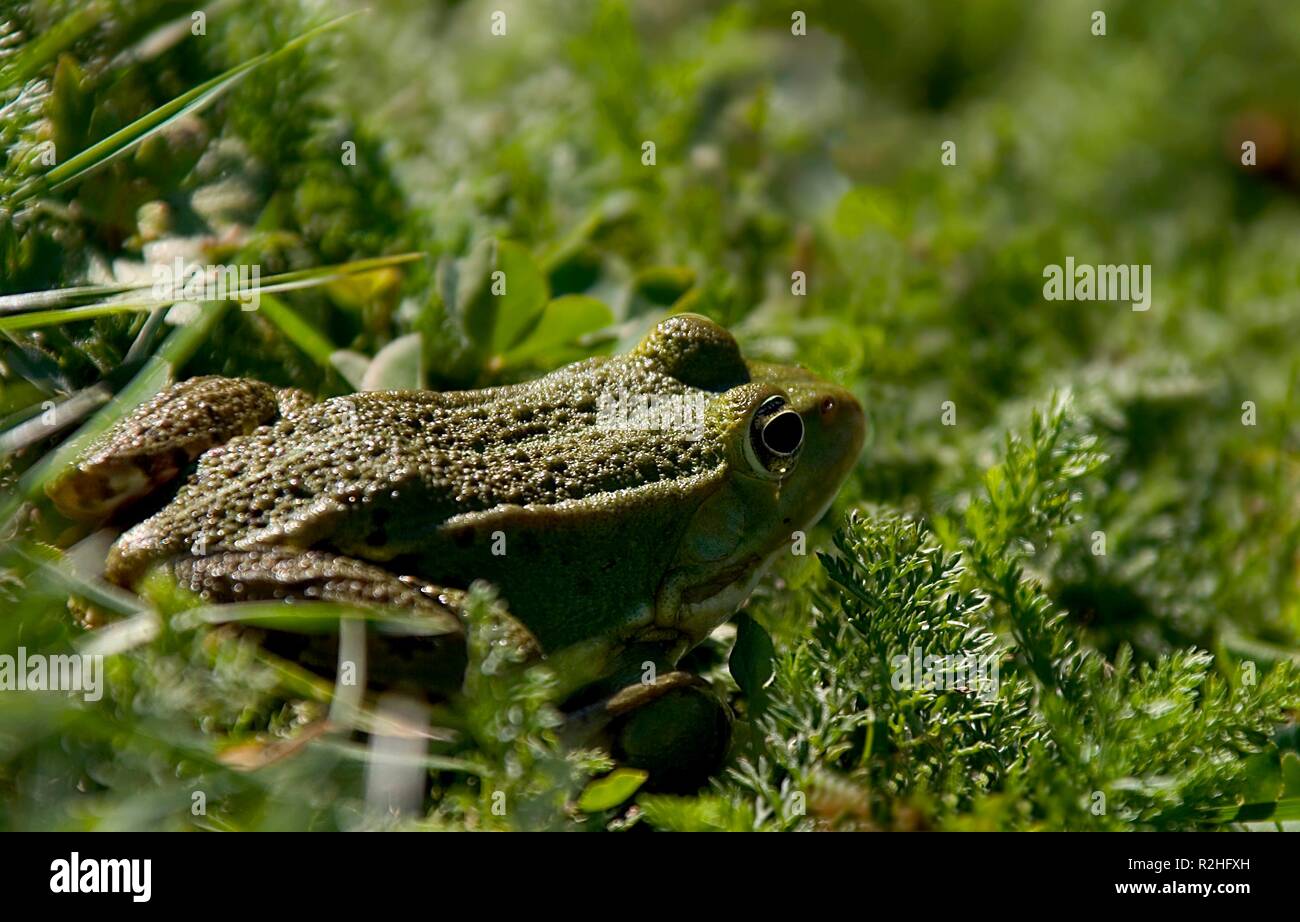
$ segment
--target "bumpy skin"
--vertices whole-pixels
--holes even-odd
[[[207,379],[179,384],[92,451],[96,465],[83,465],[53,493],[56,503],[103,487],[102,470],[114,448],[148,439],[139,429],[165,419],[172,437],[146,457],[128,456],[149,484],[158,483],[151,458],[162,454],[173,469],[214,433],[242,433],[202,453],[197,469],[168,506],[126,532],[112,550],[106,575],[119,584],[133,587],[153,564],[165,564],[186,583],[214,601],[275,597],[332,597],[440,608],[438,587],[464,587],[473,577],[491,580],[547,652],[590,641],[603,645],[606,670],[650,658],[668,667],[741,605],[766,563],[823,512],[857,457],[863,438],[863,412],[850,394],[795,367],[746,363],[729,333],[704,317],[683,314],[661,322],[631,354],[578,363],[526,384],[477,391],[365,393],[304,405],[253,431],[249,420],[275,417],[271,391],[250,381],[226,381],[228,398],[213,393]],[[683,431],[611,429],[597,424],[601,396],[670,395],[707,400],[703,437]],[[800,415],[804,434],[799,452],[769,470],[755,454],[755,412],[775,395]],[[229,401],[231,419],[216,422],[206,410]]]
[[[309,404],[310,398],[299,390],[278,391],[259,381],[208,376],[188,380],[182,387],[170,388],[139,407],[129,418],[94,445],[74,470],[55,481],[48,490],[61,510],[75,519],[94,521],[107,517],[122,506],[176,477],[182,469],[211,447],[248,432],[278,416]]]

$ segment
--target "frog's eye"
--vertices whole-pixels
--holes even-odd
[[[789,473],[793,468],[804,440],[804,425],[800,415],[787,407],[785,399],[779,396],[772,396],[765,400],[756,411],[751,422],[749,438],[746,447],[746,455],[756,472],[766,476],[779,478]]]

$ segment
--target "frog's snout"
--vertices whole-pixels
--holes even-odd
[[[833,487],[838,488],[839,483],[856,462],[864,444],[866,432],[866,418],[862,406],[851,392],[838,386],[822,385],[811,401],[809,410],[803,414],[809,445],[816,445],[818,454],[822,456],[829,480],[833,480]]]

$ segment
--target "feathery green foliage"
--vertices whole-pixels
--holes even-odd
[[[1240,674],[1221,674],[1206,650],[1180,650],[1151,665],[1137,665],[1127,647],[1112,661],[1089,649],[1027,568],[1057,530],[1073,526],[1077,492],[1101,463],[1091,438],[1080,435],[1063,401],[1032,417],[1024,436],[1008,436],[1002,459],[987,471],[960,524],[945,528],[961,549],[947,552],[924,524],[892,514],[851,514],[836,536],[837,555],[822,557],[833,597],[816,592],[808,637],[777,658],[770,702],[755,727],[760,741],[733,772],[733,783],[751,795],[758,824],[775,828],[884,828],[1000,826],[1015,828],[1184,828],[1212,824],[1216,807],[1283,797],[1283,744],[1273,733],[1300,705],[1300,675],[1286,662],[1257,675],[1254,664]],[[986,697],[979,688],[928,690],[901,676],[894,657],[910,658],[914,649],[924,656],[990,655],[998,662],[996,694]]]

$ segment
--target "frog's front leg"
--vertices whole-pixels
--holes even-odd
[[[78,520],[97,522],[107,519],[119,508],[146,495],[170,481],[204,452],[282,416],[289,416],[311,403],[311,397],[296,389],[278,389],[251,379],[206,376],[189,379],[170,386],[132,412],[91,443],[75,465],[48,484],[45,490],[61,513]]]
[[[709,778],[721,768],[730,745],[733,719],[730,709],[706,681],[691,674],[689,679],[633,709],[615,722],[612,755],[622,763],[648,770],[652,789],[682,793],[693,793],[706,784]]]
[[[565,725],[565,740],[573,745],[602,742],[619,763],[649,772],[648,789],[689,794],[701,788],[723,763],[730,745],[733,718],[729,707],[702,677],[680,670],[644,678],[571,713]]]

